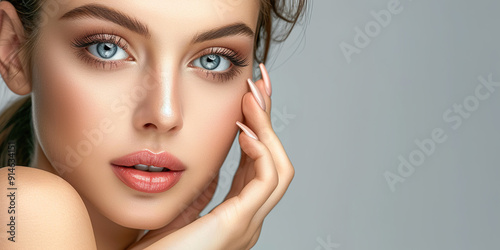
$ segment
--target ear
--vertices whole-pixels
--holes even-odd
[[[29,74],[22,62],[20,47],[25,41],[24,27],[21,22],[14,6],[10,2],[4,1],[0,1],[0,74],[10,90],[19,95],[25,95],[31,92],[31,84],[28,79],[27,74]]]

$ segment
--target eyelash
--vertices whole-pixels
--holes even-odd
[[[77,56],[87,63],[94,66],[98,68],[107,69],[111,70],[117,68],[121,64],[127,61],[133,61],[134,59],[130,56],[125,60],[102,60],[95,57],[96,56],[89,55],[89,52],[85,48],[92,45],[100,43],[110,43],[114,44],[118,46],[129,54],[131,54],[127,51],[128,45],[121,37],[113,34],[98,33],[98,34],[87,35],[81,38],[78,38],[72,41],[72,45],[77,49]]]
[[[235,77],[241,73],[241,68],[248,66],[248,59],[242,56],[238,53],[230,49],[221,47],[214,47],[212,48],[208,48],[201,52],[201,54],[197,55],[196,59],[206,55],[214,54],[223,57],[227,59],[231,62],[232,66],[230,67],[229,71],[221,73],[200,68],[200,70],[205,73],[207,78],[211,75],[213,80],[217,80],[223,82],[231,80]],[[192,63],[188,64],[192,67],[196,67]]]
[[[72,44],[76,49],[77,56],[87,63],[96,67],[99,68],[111,70],[116,68],[127,61],[133,61],[134,59],[127,50],[128,44],[120,37],[114,34],[100,33],[94,33],[76,39],[72,41]],[[221,47],[214,47],[206,49],[199,54],[196,59],[203,56],[213,54],[224,57],[229,60],[232,64],[229,71],[220,73],[199,68],[199,70],[205,72],[207,79],[211,75],[213,79],[223,82],[231,80],[241,73],[241,68],[248,66],[248,59],[236,52],[230,49]],[[129,58],[122,60],[101,60],[92,55],[90,55],[86,48],[89,46],[100,43],[111,43],[118,46],[129,54]],[[191,61],[188,66],[194,67]]]

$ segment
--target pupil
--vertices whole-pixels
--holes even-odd
[[[212,70],[218,67],[220,63],[221,59],[220,56],[212,54],[204,56],[203,55],[201,62],[202,65],[205,69]]]
[[[116,54],[117,50],[117,45],[116,45],[112,43],[101,43],[97,45],[97,50],[100,56],[106,59],[108,59],[112,57]]]

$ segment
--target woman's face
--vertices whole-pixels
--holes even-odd
[[[35,130],[38,141],[37,166],[57,173],[69,182],[90,205],[116,223],[131,228],[155,229],[168,223],[198,196],[216,175],[226,156],[238,130],[235,122],[242,119],[241,98],[248,90],[245,80],[252,76],[253,44],[259,9],[259,1],[221,0],[171,0],[125,1],[121,0],[93,1],[55,1],[47,1],[42,11],[43,19],[33,59],[32,88]],[[165,191],[155,192],[156,185],[148,186],[149,193],[129,186],[116,175],[116,159],[143,150],[154,153],[167,152],[181,161],[183,170],[180,178],[174,186]],[[144,171],[138,175],[129,174],[139,179],[151,174]]]

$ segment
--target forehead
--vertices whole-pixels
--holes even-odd
[[[260,0],[145,0],[106,0],[102,1],[82,0],[46,0],[42,7],[42,16],[49,22],[53,22],[57,21],[68,12],[80,7],[88,5],[96,5],[103,6],[125,15],[138,22],[147,26],[152,34],[159,33],[163,33],[167,30],[172,31],[202,30],[234,23],[244,23],[255,31],[259,12]]]

